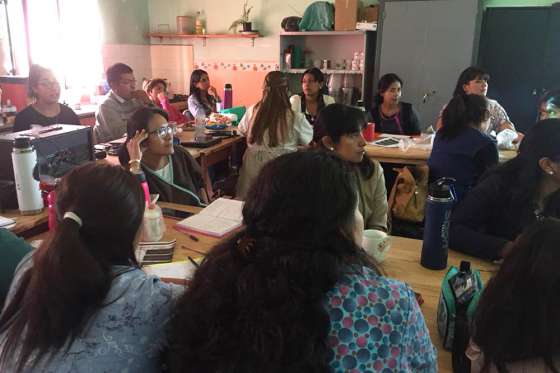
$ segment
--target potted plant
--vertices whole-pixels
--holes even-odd
[[[252,25],[250,21],[249,20],[249,16],[251,9],[252,11],[253,6],[248,7],[247,0],[245,0],[241,17],[233,22],[230,27],[229,29],[234,31],[235,32],[237,31],[237,27],[241,24],[243,28],[243,32],[251,32],[252,30]]]

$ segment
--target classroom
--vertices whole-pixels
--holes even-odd
[[[384,372],[503,373],[560,371],[560,85],[560,3],[556,0],[110,0],[4,0],[0,2],[0,372]]]

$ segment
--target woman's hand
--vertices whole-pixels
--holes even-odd
[[[218,94],[216,88],[214,86],[210,86],[208,89],[208,93],[215,98],[218,99]]]
[[[141,130],[136,132],[133,138],[128,141],[126,145],[130,160],[135,162],[135,160],[140,161],[142,158],[142,149],[141,142],[148,138],[148,134],[145,130]]]
[[[158,93],[157,97],[160,103],[162,103],[162,104],[168,100],[167,95],[166,96],[165,92],[162,92]]]

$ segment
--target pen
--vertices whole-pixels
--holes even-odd
[[[196,242],[200,241],[199,240],[196,236],[189,234],[189,236],[188,234],[189,238]]]
[[[191,257],[189,256],[187,257],[190,262],[196,267],[194,268],[198,268],[199,266],[199,264]]]

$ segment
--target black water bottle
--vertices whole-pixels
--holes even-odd
[[[430,184],[426,203],[425,214],[425,221],[422,250],[421,255],[421,265],[427,268],[435,270],[439,270],[447,268],[449,226],[451,213],[455,200],[453,185],[456,179],[450,178],[441,178]]]

